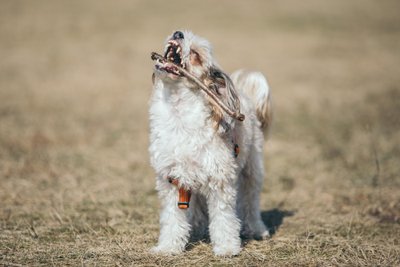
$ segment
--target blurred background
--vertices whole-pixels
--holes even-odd
[[[44,1],[0,0],[0,265],[47,265],[208,265],[219,264],[238,265],[326,265],[399,265],[400,207],[400,65],[400,3],[394,0],[380,1],[250,1],[246,2],[216,1]],[[148,254],[148,250],[157,241],[159,204],[154,187],[154,174],[148,161],[148,100],[151,93],[152,51],[162,52],[165,37],[177,29],[189,29],[212,42],[218,63],[228,72],[243,68],[261,71],[267,76],[272,89],[275,116],[272,131],[265,150],[266,175],[261,200],[263,218],[274,234],[270,241],[245,241],[244,251],[239,257],[228,259],[215,258],[207,241],[196,244],[182,257],[161,257]]]

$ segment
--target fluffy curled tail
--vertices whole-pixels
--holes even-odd
[[[271,125],[272,119],[272,108],[270,90],[269,86],[266,79],[262,73],[258,72],[251,72],[240,70],[235,72],[230,76],[237,90],[241,91],[251,99],[255,107],[258,119],[261,123],[262,128],[268,131]]]

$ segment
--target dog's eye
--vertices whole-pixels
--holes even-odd
[[[190,51],[190,63],[193,65],[201,65],[202,63],[201,57],[200,57],[199,53],[192,49]]]

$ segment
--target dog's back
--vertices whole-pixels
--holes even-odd
[[[257,117],[261,123],[261,127],[267,131],[269,130],[272,120],[272,110],[270,90],[269,86],[266,79],[262,73],[258,72],[251,72],[243,70],[238,70],[231,75],[231,78],[237,90],[242,92],[251,99],[256,110]]]

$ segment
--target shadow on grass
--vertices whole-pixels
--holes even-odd
[[[294,215],[295,211],[280,210],[276,208],[266,211],[262,211],[261,214],[262,220],[268,229],[271,237],[272,237],[283,223],[285,217],[289,217]],[[201,242],[210,243],[210,239],[208,231],[204,234],[199,236],[191,234],[190,240],[187,246],[186,245],[186,250],[190,251],[197,245]],[[241,245],[245,246],[248,241],[252,240],[252,238],[248,238],[241,236],[243,244]]]
[[[281,210],[276,208],[266,211],[262,211],[261,214],[262,220],[269,230],[271,236],[273,236],[282,224],[284,220],[285,217],[293,216],[295,213],[295,211],[293,211]]]

